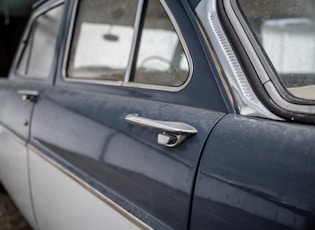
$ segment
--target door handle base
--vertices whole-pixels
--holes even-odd
[[[35,90],[18,90],[17,93],[22,96],[22,100],[28,102],[34,102],[39,94],[39,92]]]
[[[158,144],[163,145],[169,147],[175,147],[182,143],[182,142],[190,136],[197,133],[199,131],[193,127],[187,124],[180,122],[174,122],[155,120],[147,118],[141,117],[137,114],[130,114],[125,117],[125,118],[129,123],[145,127],[161,130],[163,131],[162,133],[158,134]]]

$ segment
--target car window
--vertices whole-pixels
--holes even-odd
[[[63,4],[53,8],[37,17],[32,24],[31,31],[26,42],[24,42],[25,45],[17,67],[16,73],[23,76],[41,78],[48,78],[51,70],[56,47],[56,43],[61,20],[61,16],[63,11]]]
[[[87,1],[80,1],[76,19],[72,43],[71,45],[69,63],[67,72],[69,77],[74,78],[99,79],[123,81],[129,58],[134,30],[134,26],[137,7],[137,1],[115,0],[89,0]]]
[[[138,1],[116,0],[118,1],[104,0],[100,0],[94,1],[80,1],[77,11],[70,49],[67,67],[67,77],[71,79],[99,80],[129,82],[152,85],[179,86],[183,84],[189,76],[190,70],[187,57],[180,40],[174,28],[171,20],[159,0],[151,0],[143,1],[141,8]],[[141,15],[140,20],[135,20]]]
[[[315,20],[314,13],[315,2],[310,0],[294,1],[285,1],[271,0],[255,1],[239,0],[239,4],[248,20],[251,27],[273,66],[283,84],[290,93],[296,97],[315,100],[315,35]]]
[[[141,37],[137,60],[136,69],[133,80],[135,82],[158,85],[179,86],[185,82],[189,73],[189,67],[186,55],[176,32],[167,14],[158,0],[152,0],[148,2],[145,15],[144,25],[141,32]]]

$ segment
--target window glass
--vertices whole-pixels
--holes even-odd
[[[314,13],[315,1],[309,0],[290,1],[278,0],[257,0],[253,1],[243,0],[238,1],[248,21],[282,81],[290,93],[297,97],[305,99],[315,99],[315,17]]]
[[[59,5],[61,6],[56,7],[37,17],[34,22],[32,26],[31,32],[28,38],[21,56],[17,69],[18,74],[32,77],[41,78],[46,78],[49,76],[52,65],[55,52],[57,38],[61,20],[61,16],[63,9],[63,5]]]
[[[145,10],[145,17],[141,37],[139,49],[137,57],[136,68],[132,81],[135,82],[148,84],[172,86],[180,86],[185,82],[189,74],[189,68],[188,61],[180,41],[167,14],[158,0],[150,0]]]
[[[129,59],[132,42],[137,5],[137,1],[115,0],[88,0],[80,2],[77,14],[74,31],[73,38],[71,45],[67,71],[68,77],[90,79],[120,80],[124,80],[125,73]]]

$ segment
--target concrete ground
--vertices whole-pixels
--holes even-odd
[[[32,229],[28,224],[10,198],[0,184],[0,230],[32,230]]]

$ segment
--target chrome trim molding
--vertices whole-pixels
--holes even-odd
[[[27,141],[22,139],[22,138],[17,135],[12,131],[6,127],[6,126],[1,123],[0,124],[0,134],[3,133],[5,133],[13,139],[18,143],[25,146],[27,145]]]
[[[154,129],[161,130],[164,132],[159,134],[158,135],[158,144],[160,144],[169,147],[176,147],[179,145],[190,136],[198,133],[198,130],[192,126],[185,123],[180,122],[176,122],[156,120],[151,119],[139,116],[138,114],[129,114],[125,116],[125,120],[131,124],[137,125],[145,127]]]
[[[105,203],[137,226],[141,229],[148,229],[146,230],[152,229],[152,228],[120,206],[110,199],[81,179],[68,170],[67,170],[59,164],[49,157],[42,153],[34,147],[29,145],[28,147],[31,151],[35,153],[40,157],[45,160],[57,169],[76,182],[85,189]]]
[[[258,99],[251,87],[226,36],[219,20],[217,9],[217,0],[210,1],[206,0],[202,0],[196,8],[196,12],[203,26],[218,59],[222,67],[222,69],[227,79],[236,103],[236,108],[241,115],[262,117],[280,120],[281,119],[269,111]]]
[[[12,138],[20,144],[26,147],[27,147],[27,149],[32,151],[45,160],[57,169],[63,173],[81,186],[92,194],[98,198],[103,202],[108,205],[120,214],[137,226],[141,229],[145,229],[147,230],[154,229],[136,217],[110,199],[100,192],[78,177],[68,170],[63,167],[55,161],[48,156],[41,152],[33,146],[29,144],[24,140],[13,132],[0,123],[0,134],[4,133]],[[39,141],[35,139],[36,141],[40,143]]]
[[[65,82],[82,83],[102,85],[120,86],[144,89],[160,90],[162,91],[177,92],[183,90],[187,86],[190,81],[192,77],[193,71],[193,62],[188,47],[184,38],[175,19],[172,14],[168,6],[164,0],[159,0],[159,1],[169,17],[181,44],[186,55],[189,67],[189,73],[187,78],[183,85],[179,86],[167,86],[148,84],[138,83],[127,81],[130,77],[131,67],[135,58],[129,59],[124,79],[124,81],[97,80],[89,79],[84,79],[72,78],[67,75],[67,65],[71,43],[73,33],[75,24],[75,19],[77,12],[78,4],[78,0],[76,0],[73,7],[73,11],[71,17],[70,25],[69,30],[66,41],[66,47],[65,52],[63,57],[62,72],[62,78]],[[141,14],[137,11],[143,8],[139,5],[143,3],[143,0],[138,0],[138,4],[136,17],[135,23],[137,23]],[[139,36],[134,34],[131,50],[130,57],[135,48],[136,42],[134,38]],[[139,25],[135,25],[135,29],[134,33],[138,33]],[[126,75],[129,74],[129,76]]]
[[[21,89],[16,92],[20,95],[21,95],[23,101],[28,102],[34,102],[38,96],[39,95],[39,91],[35,90],[34,90]]]
[[[239,22],[241,19],[237,17],[233,10],[232,6],[230,1],[223,0],[223,3],[226,10],[229,20],[231,23],[234,29],[238,35],[240,39],[239,39],[243,46],[247,46],[247,47],[246,51],[249,57],[256,55],[256,52],[252,46],[248,46],[248,45],[249,44],[245,42],[246,40],[247,42],[248,38],[240,23]],[[264,68],[258,57],[255,59],[250,58],[253,65],[257,67],[257,71],[259,72],[264,71]],[[269,81],[270,81],[270,79],[268,75],[258,75],[259,78],[262,83],[263,84]]]
[[[245,32],[250,30],[249,29],[247,24],[243,18],[239,18],[236,16],[241,14],[234,0],[232,6],[231,0],[224,0],[223,2],[228,18],[235,30],[240,39],[241,42],[244,47],[247,54],[261,82],[268,94],[275,103],[281,108],[292,112],[299,113],[315,114],[315,106],[298,104],[291,103],[283,98],[278,91],[270,78],[257,53],[254,47],[249,38],[250,35],[253,39],[253,35]]]
[[[132,124],[139,125],[145,127],[161,130],[172,133],[181,134],[194,134],[198,133],[197,129],[192,126],[185,123],[179,122],[173,122],[167,121],[155,120],[139,116],[138,114],[129,114],[125,116],[125,120]]]

